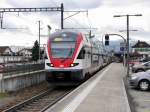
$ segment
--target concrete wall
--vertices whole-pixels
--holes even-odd
[[[2,76],[2,75],[1,73],[0,80],[0,92],[16,91],[16,90],[27,87],[33,85],[37,84],[45,80],[45,74],[44,70],[40,70],[38,71],[31,72],[29,73],[25,73],[14,75],[6,76]]]

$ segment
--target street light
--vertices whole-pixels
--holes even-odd
[[[52,28],[51,27],[50,25],[47,25],[48,29],[48,36],[50,36],[50,32]]]
[[[47,25],[48,29],[51,30],[52,29],[50,25]]]
[[[126,17],[127,19],[127,48],[126,46],[127,50],[127,76],[129,76],[129,62],[128,64],[129,60],[129,57],[130,59],[129,54],[129,17],[132,16],[142,16],[142,14],[135,14],[131,15],[127,14],[128,15],[114,15],[114,17]]]
[[[142,16],[142,14],[127,14],[125,15],[115,15],[112,17],[117,17],[130,16]]]
[[[119,30],[119,32],[126,32],[127,30]],[[130,31],[139,31],[137,30],[128,30]]]

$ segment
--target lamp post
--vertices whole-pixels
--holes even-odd
[[[127,76],[129,76],[129,63],[128,63],[130,58],[129,55],[129,17],[132,16],[142,16],[142,14],[136,14],[132,15],[126,14],[128,15],[114,15],[114,17],[126,17],[127,19],[127,41],[126,45],[127,51]]]
[[[39,25],[39,62],[40,60],[40,29],[41,21],[40,20],[38,21]]]
[[[119,32],[126,32],[127,30],[119,30]],[[128,30],[130,31],[139,31],[137,30]]]
[[[51,29],[52,29],[50,25],[47,25],[48,29],[48,36],[50,36]]]

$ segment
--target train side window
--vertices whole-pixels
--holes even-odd
[[[88,58],[92,57],[91,56],[91,53],[89,51],[88,53]]]
[[[83,47],[81,50],[82,51],[80,51],[78,56],[77,59],[84,59],[85,57],[85,51]]]

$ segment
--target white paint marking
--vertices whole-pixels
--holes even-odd
[[[127,93],[126,92],[124,82],[122,78],[123,90],[123,92],[125,97],[126,103],[127,112],[131,112],[130,105],[129,107],[129,102],[127,97]]]
[[[66,107],[67,108],[65,108],[60,112],[74,112],[76,109],[87,96],[96,85],[101,79],[109,69],[111,66],[111,64],[106,70],[101,73],[101,75],[100,75],[92,82],[90,82],[92,83],[88,86],[79,94],[72,100],[73,101],[69,103]]]

